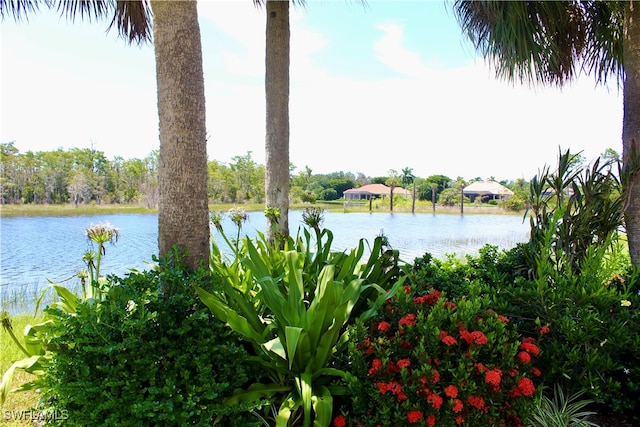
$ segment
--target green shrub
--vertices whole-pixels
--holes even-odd
[[[438,290],[418,289],[417,293],[407,286],[405,293],[400,293],[392,300],[387,302],[383,313],[365,322],[359,322],[352,328],[347,361],[351,366],[350,401],[343,402],[342,414],[333,420],[335,425],[391,426],[434,425],[452,426],[462,424],[476,426],[501,425],[520,426],[533,403],[536,387],[531,378],[541,374],[532,364],[539,352],[534,340],[529,338],[522,340],[505,318],[483,308],[483,303],[478,299],[460,299],[455,302],[445,301]]]
[[[254,426],[258,419],[248,414],[250,406],[231,408],[221,404],[224,398],[259,374],[251,371],[247,362],[248,354],[238,336],[212,315],[195,294],[192,285],[197,285],[213,291],[217,285],[207,269],[190,273],[181,265],[178,254],[163,260],[155,270],[129,274],[124,278],[109,276],[103,301],[84,302],[78,305],[75,316],[54,308],[47,309],[47,315],[58,319],[56,330],[47,330],[43,340],[53,353],[49,369],[44,378],[44,395],[51,409],[69,415],[64,425],[115,425],[119,426],[194,425],[211,425],[221,416],[223,426]],[[234,410],[241,413],[230,416]]]

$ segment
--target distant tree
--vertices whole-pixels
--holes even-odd
[[[415,177],[413,174],[413,169],[408,167],[404,167],[402,171],[401,181],[403,185],[405,190],[408,190],[408,186],[411,185],[413,186],[412,197],[412,213],[415,213],[415,206],[416,190]]]
[[[389,176],[386,180],[384,184],[390,187],[390,212],[393,212],[394,195],[394,191],[396,187],[400,186],[401,182],[401,178],[398,175],[396,170],[392,169],[388,171]]]

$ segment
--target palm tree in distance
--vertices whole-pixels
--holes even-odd
[[[384,183],[390,188],[390,212],[393,212],[394,191],[396,187],[397,187],[401,184],[401,180],[398,176],[397,170],[392,169],[388,171],[389,176]]]
[[[412,199],[412,213],[415,213],[415,198],[416,190],[415,177],[413,174],[413,169],[408,167],[402,168],[402,175],[401,180],[403,185],[406,191],[409,184],[413,184]]]
[[[158,239],[160,256],[165,256],[174,245],[188,252],[184,262],[193,269],[201,262],[208,264],[209,254],[209,217],[207,193],[207,170],[204,81],[202,67],[201,41],[197,13],[196,1],[114,1],[110,0],[72,1],[0,0],[0,18],[12,16],[14,20],[19,21],[38,11],[41,4],[58,11],[72,21],[77,17],[91,21],[112,17],[109,28],[116,27],[119,33],[130,42],[144,43],[150,40],[153,31],[157,78],[157,87],[160,140],[159,160]]]
[[[631,260],[636,267],[640,264],[640,148],[637,144],[640,140],[640,4],[636,1],[615,2],[611,1],[520,1],[516,2],[456,0],[453,7],[459,23],[477,49],[495,65],[497,76],[512,81],[561,85],[574,79],[582,72],[592,74],[598,83],[606,83],[610,76],[623,84],[624,111],[622,135],[624,177],[625,221]]]

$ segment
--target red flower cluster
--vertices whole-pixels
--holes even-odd
[[[535,386],[529,378],[524,377],[518,380],[517,386],[512,389],[509,396],[513,398],[513,397],[517,397],[524,396],[530,397],[534,395],[536,390]]]
[[[439,338],[440,338],[441,342],[447,345],[448,346],[452,346],[457,344],[457,340],[452,336],[450,335],[445,331],[441,331]]]
[[[475,344],[480,345],[487,344],[487,339],[485,335],[482,331],[477,331],[469,332],[463,329],[459,333],[461,338],[469,345]]]
[[[470,301],[454,303],[443,301],[439,291],[432,290],[427,294],[414,296],[409,292],[395,295],[384,315],[365,330],[356,346],[365,363],[360,377],[365,384],[369,381],[371,385],[364,402],[370,402],[369,412],[361,412],[362,419],[354,422],[354,426],[380,425],[381,420],[374,409],[381,405],[399,403],[392,419],[395,424],[407,423],[430,427],[437,425],[456,425],[481,421],[496,425],[522,425],[516,419],[520,405],[515,398],[529,398],[536,393],[536,386],[526,375],[539,376],[541,372],[530,364],[540,351],[533,337],[514,343],[517,336],[507,324],[509,320],[492,311],[469,311]],[[342,427],[342,419],[335,418],[333,427]],[[458,372],[470,373],[461,377]]]
[[[538,356],[539,352],[539,348],[534,344],[534,339],[530,337],[524,339],[523,340],[519,348],[527,352],[533,356]]]
[[[413,298],[414,303],[419,304],[424,304],[435,305],[438,301],[440,299],[441,293],[440,291],[434,290],[429,293],[418,297]]]
[[[416,322],[416,315],[414,314],[407,314],[400,319],[398,323],[400,327],[403,326],[415,326]]]
[[[485,374],[485,381],[486,383],[492,385],[497,390],[500,386],[501,381],[502,377],[502,373],[500,369],[494,368],[495,369],[488,370]]]
[[[417,423],[421,420],[423,419],[423,415],[422,411],[418,410],[412,410],[407,413],[407,419],[409,423],[413,424]]]
[[[340,415],[339,415],[335,417],[333,421],[333,427],[346,427],[346,420],[344,416]]]

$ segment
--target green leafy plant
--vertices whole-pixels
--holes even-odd
[[[275,423],[277,427],[291,425],[301,416],[302,426],[328,426],[331,421],[334,396],[346,392],[340,380],[348,376],[347,372],[332,367],[333,356],[344,348],[348,340],[347,325],[355,315],[354,308],[360,307],[357,317],[367,318],[373,315],[378,307],[401,286],[401,280],[396,280],[397,267],[387,268],[387,259],[381,256],[382,241],[376,241],[368,261],[362,262],[365,248],[362,240],[354,251],[336,253],[329,250],[333,237],[329,230],[321,230],[316,230],[317,241],[314,248],[310,233],[306,230],[295,241],[289,237],[281,250],[275,245],[270,245],[261,234],[256,242],[246,238],[234,261],[225,262],[219,250],[213,250],[211,264],[214,272],[224,278],[221,292],[211,293],[200,287],[195,287],[199,296],[215,315],[244,337],[252,346],[258,362],[270,382],[258,382],[236,393],[226,401],[229,406],[259,398],[269,398],[277,408]]]
[[[579,399],[586,393],[582,390],[577,392],[567,397],[560,386],[554,385],[553,399],[541,394],[526,424],[530,427],[599,427],[598,424],[589,420],[590,415],[595,415],[595,412],[585,409],[594,403],[591,399]]]
[[[353,375],[349,384],[351,398],[344,402],[342,408],[343,413],[334,420],[335,425],[391,426],[426,425],[521,425],[533,401],[537,389],[531,378],[540,375],[540,371],[532,365],[540,350],[532,338],[521,339],[516,330],[509,325],[507,319],[483,308],[483,302],[478,299],[459,299],[454,302],[445,300],[439,290],[407,287],[385,304],[384,312],[366,321],[358,321],[352,329],[348,357],[345,363],[349,363]]]
[[[49,290],[53,290],[58,299],[49,306],[53,309],[58,309],[70,315],[75,314],[78,306],[82,301],[91,301],[100,300],[103,296],[105,280],[100,274],[101,261],[106,253],[106,244],[116,242],[119,236],[119,230],[107,222],[96,224],[92,224],[85,230],[89,243],[97,245],[97,249],[86,251],[83,257],[88,269],[77,274],[81,281],[82,289],[82,298],[77,296],[67,288],[61,285],[50,281],[50,285],[43,290],[36,304],[36,312],[38,312],[41,302]],[[51,349],[40,338],[56,328],[57,319],[45,315],[44,321],[38,324],[27,326],[24,331],[23,342],[15,335],[8,313],[2,313],[2,327],[26,357],[13,363],[5,372],[0,383],[0,403],[4,402],[10,390],[15,371],[19,369],[37,376],[35,380],[22,385],[13,391],[20,391],[35,390],[42,386],[40,378],[48,369],[52,355]]]
[[[559,154],[557,171],[551,172],[548,166],[530,181],[529,208],[524,216],[529,218],[531,226],[531,236],[525,252],[531,266],[538,265],[541,255],[557,261],[563,258],[566,266],[570,266],[573,272],[579,271],[590,246],[608,241],[608,237],[619,230],[623,221],[623,208],[620,181],[620,165],[612,160],[602,162],[599,158],[587,169],[578,162],[579,156],[571,154],[569,150]],[[562,267],[557,264],[556,269]]]
[[[189,270],[181,263],[182,255],[175,250],[165,259],[157,260],[158,268],[148,271],[131,273],[124,277],[109,276],[107,290],[102,301],[84,301],[77,306],[73,316],[58,308],[47,308],[46,313],[57,325],[44,332],[40,339],[53,351],[46,371],[40,380],[43,401],[53,410],[67,414],[64,425],[195,425],[256,426],[260,421],[248,413],[264,403],[259,401],[231,407],[222,404],[223,399],[260,373],[248,362],[249,354],[240,337],[212,315],[195,294],[191,285],[198,285],[213,292],[218,285],[212,278],[208,269]]]

